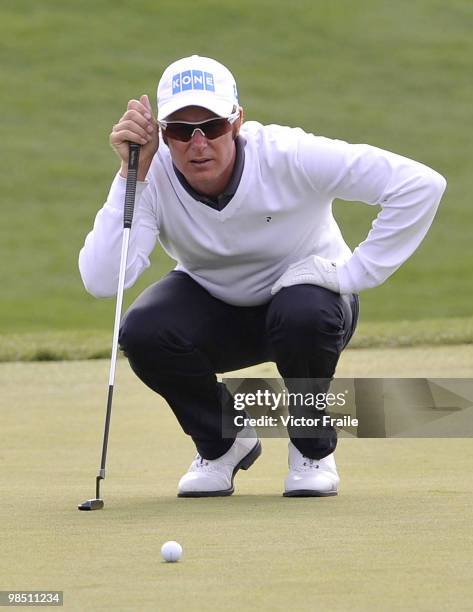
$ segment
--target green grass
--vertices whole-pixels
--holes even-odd
[[[3,589],[64,590],[64,610],[144,610],[203,611],[210,607],[222,611],[277,610],[352,612],[419,610],[434,612],[469,609],[471,601],[471,526],[472,490],[468,476],[472,469],[471,440],[341,439],[336,457],[342,481],[340,496],[326,499],[287,499],[280,496],[287,467],[286,440],[263,439],[263,455],[249,471],[236,477],[236,493],[232,498],[188,500],[176,498],[176,483],[192,459],[194,447],[179,429],[168,407],[134,377],[125,363],[119,363],[106,477],[101,487],[106,506],[101,512],[78,513],[77,504],[93,496],[102,432],[108,362],[0,364],[2,431],[2,502],[0,509],[2,544],[0,567]],[[162,564],[159,553],[162,542],[176,538],[184,547],[183,561],[174,565]],[[414,349],[405,351],[403,368],[425,368],[425,359]],[[361,373],[367,364],[358,357],[355,365]]]
[[[281,0],[226,2],[207,0],[199,2],[91,0],[3,0],[1,14],[2,87],[0,97],[4,115],[0,161],[3,169],[0,253],[3,262],[0,331],[7,333],[108,328],[113,317],[113,300],[95,300],[84,293],[77,269],[77,255],[95,214],[105,198],[118,163],[108,145],[108,133],[129,99],[147,91],[152,97],[162,69],[173,59],[195,52],[214,56],[228,64],[235,74],[248,119],[301,126],[310,131],[355,142],[368,142],[426,162],[447,176],[450,185],[433,228],[415,256],[383,286],[363,296],[363,318],[368,321],[433,319],[471,316],[473,263],[471,188],[471,83],[473,48],[470,25],[473,13],[470,0],[402,0],[398,2],[303,0],[289,5]],[[375,211],[365,206],[339,203],[335,207],[348,243],[354,247],[366,234]],[[128,301],[173,265],[157,248],[152,266],[129,293]]]
[[[110,355],[112,339],[112,331],[84,329],[80,331],[67,331],[55,330],[40,332],[12,333],[0,334],[0,362],[17,361],[42,361],[96,359],[105,358]],[[473,318],[434,319],[414,322],[408,321],[361,323],[349,345],[351,349],[426,346],[446,346],[466,344],[473,344]]]

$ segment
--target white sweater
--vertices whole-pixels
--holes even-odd
[[[130,234],[125,286],[129,288],[150,264],[149,256],[158,241],[167,253],[177,261],[176,269],[184,271],[217,298],[234,305],[251,306],[269,302],[271,287],[289,265],[312,254],[337,261],[341,293],[356,292],[382,284],[418,247],[432,222],[446,184],[445,179],[429,167],[379,148],[315,136],[300,129],[271,125],[265,126],[252,121],[242,124],[241,133],[246,140],[244,169],[236,194],[223,210],[218,211],[192,198],[175,175],[169,150],[162,141],[145,180],[138,183],[133,224]],[[96,297],[116,295],[122,239],[125,179],[116,175],[106,202],[96,217],[93,229],[88,235],[79,257],[80,272],[86,289]],[[332,203],[335,198],[381,205],[381,209],[366,239],[351,253],[332,214]]]

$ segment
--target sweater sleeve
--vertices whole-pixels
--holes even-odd
[[[87,291],[95,297],[112,297],[117,291],[123,232],[123,216],[126,179],[117,174],[113,182],[106,201],[101,210],[97,213],[92,231],[87,236],[79,255],[79,268],[83,283]],[[125,279],[125,288],[131,287],[143,271],[150,265],[149,256],[155,246],[159,231],[157,219],[152,207],[147,182],[137,182],[134,216],[130,234]]]
[[[332,199],[338,198],[351,201],[360,201],[373,205],[378,204],[381,208],[365,240],[356,247],[351,257],[337,268],[341,293],[355,293],[381,284],[409,258],[422,242],[433,220],[446,185],[444,177],[421,163],[369,145],[354,145],[341,141],[327,139],[307,134],[301,139],[298,154],[298,162],[312,188]]]

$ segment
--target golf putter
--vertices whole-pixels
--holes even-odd
[[[129,142],[129,151],[128,172],[126,182],[124,213],[124,225],[118,285],[112,346],[107,406],[100,468],[96,480],[96,497],[88,500],[78,505],[78,509],[84,511],[98,510],[104,508],[104,503],[100,496],[100,481],[105,479],[105,471],[112,403],[118,345],[118,339],[124,289],[125,274],[130,230],[131,228],[134,210],[138,166],[140,149],[140,145]]]

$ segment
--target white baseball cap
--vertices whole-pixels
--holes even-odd
[[[203,107],[222,117],[226,117],[232,114],[235,106],[239,106],[238,97],[235,79],[231,73],[225,66],[213,59],[196,55],[193,55],[176,61],[167,67],[160,80],[157,88],[158,120],[162,120],[178,110],[187,106],[198,106]]]

